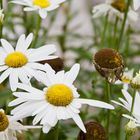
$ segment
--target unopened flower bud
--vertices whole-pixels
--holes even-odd
[[[139,73],[136,73],[136,76],[132,79],[130,84],[132,88],[136,89],[140,89],[140,70]]]
[[[127,135],[132,136],[136,133],[137,129],[136,123],[133,121],[131,119],[125,127],[125,130],[127,134]]]
[[[2,24],[4,19],[3,9],[1,10],[0,11],[0,24]]]

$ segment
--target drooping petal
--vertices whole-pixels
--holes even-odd
[[[85,133],[86,133],[86,130],[84,125],[79,115],[75,113],[74,113],[69,109],[71,108],[67,108],[67,110],[69,114],[69,116],[70,114],[72,118],[80,129]]]
[[[131,116],[127,115],[128,114],[123,114],[123,118],[124,117],[136,122],[137,120]]]
[[[87,104],[88,105],[97,107],[102,108],[110,109],[114,109],[115,108],[111,105],[107,103],[101,101],[86,99],[77,99],[77,101],[78,101],[82,104]]]
[[[50,104],[47,108],[47,110],[48,110],[46,114],[41,121],[40,124],[44,124],[43,125],[47,123],[48,124],[53,127],[55,126],[58,120],[57,121],[56,112],[56,107],[55,107],[51,105]]]
[[[15,106],[20,104],[28,100],[24,98],[18,98],[14,100],[9,103],[8,106]]]
[[[0,66],[0,72],[1,72],[7,69],[9,67],[5,65],[4,66]]]
[[[132,102],[132,98],[130,94],[129,94],[127,90],[122,90],[122,92],[125,98],[130,105]]]
[[[45,124],[47,125],[43,125],[43,131],[44,133],[48,133],[50,131],[51,127],[49,124]]]
[[[33,125],[35,125],[40,121],[41,121],[44,116],[46,115],[47,111],[48,110],[43,110],[35,116],[33,120]],[[33,113],[34,115],[34,112]]]
[[[120,103],[116,101],[112,100],[112,102],[125,108],[125,109],[129,109],[127,107]]]
[[[60,120],[65,120],[71,118],[71,117],[67,111],[68,110],[64,107],[58,107],[56,112],[57,114],[57,119]]]
[[[13,69],[9,68],[3,72],[0,77],[0,83],[2,83],[10,74],[12,70]]]
[[[9,80],[10,86],[12,91],[16,91],[18,84],[18,71],[16,69],[12,69],[11,74],[10,72]]]
[[[45,19],[47,16],[47,11],[44,9],[40,9],[39,12],[40,17],[43,19]]]
[[[27,75],[26,70],[25,72],[22,68],[20,69],[19,70],[19,74],[18,75],[21,82],[25,84],[29,84],[30,86],[30,82],[31,78]]]
[[[11,113],[15,115],[12,117],[16,120],[20,120],[21,119],[32,115],[32,113],[37,109],[35,108],[40,108],[43,104],[44,106],[44,102],[40,101],[34,101],[36,102],[30,101],[31,102],[27,102],[26,107],[25,105],[23,109],[23,105],[20,109],[20,111],[18,107],[18,111],[15,112],[16,107],[12,112],[11,110]],[[19,107],[22,105],[17,106]]]

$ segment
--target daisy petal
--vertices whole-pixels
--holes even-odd
[[[17,42],[16,49],[16,51],[21,51],[22,53],[22,50],[25,44],[24,45],[25,41],[25,34],[22,34],[19,38]]]
[[[1,43],[5,51],[8,53],[14,52],[14,50],[10,43],[4,39],[1,39]]]
[[[42,111],[36,115],[34,119],[33,120],[33,125],[35,125],[40,121],[41,121],[44,116],[46,115],[47,111],[48,110],[44,110]]]
[[[43,9],[40,9],[39,12],[40,17],[43,19],[45,19],[47,16],[47,11]]]
[[[4,66],[0,66],[0,72],[1,72],[7,69],[9,67],[5,65]]]
[[[46,114],[42,120],[41,119],[41,124],[43,124],[43,125],[47,123],[48,124],[53,127],[55,126],[58,120],[57,121],[56,114],[56,107],[55,107],[51,105],[47,107],[48,112]]]
[[[28,77],[27,73],[25,73],[27,72],[22,69],[20,69],[19,72],[18,76],[19,76],[20,81],[24,84],[30,84],[30,77]]]
[[[122,116],[133,121],[136,121],[136,119],[126,114],[123,114]]]
[[[71,70],[65,73],[65,81],[69,81],[69,83],[73,83],[75,80],[78,74],[80,69],[80,65],[79,64],[75,64],[71,69]]]
[[[25,43],[23,48],[23,52],[25,52],[27,50],[31,43],[33,39],[33,33],[30,33],[25,40]]]
[[[11,74],[10,72],[9,80],[10,86],[12,91],[15,91],[17,89],[18,81],[18,73],[16,69],[12,69]]]
[[[73,113],[68,107],[67,110],[69,114],[70,114],[72,118],[80,129],[85,133],[86,133],[86,130],[84,125],[81,119],[78,114]]]
[[[71,117],[68,113],[65,107],[58,107],[57,110],[57,119],[60,120],[65,120],[71,118]]]
[[[35,50],[32,54],[28,56],[29,61],[32,62],[46,60],[46,59],[48,56],[49,55],[55,52],[56,50],[56,49],[55,45],[46,45],[44,46],[43,46]]]
[[[9,68],[1,74],[0,79],[0,83],[2,83],[10,74],[12,70],[13,69]]]
[[[131,95],[126,91],[128,90],[122,90],[122,92],[125,98],[130,105],[132,103],[132,99]]]
[[[133,4],[134,2],[134,9],[137,10],[138,10],[138,9],[140,6],[140,1],[138,0],[134,0]]]
[[[31,7],[26,7],[25,6],[24,11],[34,11],[38,9],[39,8]]]
[[[101,101],[86,99],[76,99],[82,104],[87,104],[88,105],[97,107],[102,108],[110,109],[114,109],[115,108],[111,105],[107,103]]]
[[[51,127],[51,126],[47,124],[48,125],[43,125],[43,131],[44,133],[48,133],[50,131]]]
[[[42,94],[40,95],[45,94],[40,90],[27,85],[23,84],[20,84],[19,82],[18,87],[18,88],[22,89],[28,92],[36,94]]]

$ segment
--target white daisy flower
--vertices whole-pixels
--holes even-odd
[[[50,11],[54,10],[59,7],[60,4],[66,1],[64,0],[13,0],[12,3],[23,5],[25,6],[24,11],[38,11],[41,18],[43,18],[43,19],[47,17],[47,13]]]
[[[15,91],[17,87],[18,80],[28,85],[31,77],[36,75],[36,71],[42,69],[43,65],[36,63],[39,61],[56,58],[56,56],[50,55],[56,51],[56,49],[54,45],[45,45],[39,48],[35,49],[28,49],[31,43],[33,38],[33,34],[31,33],[26,38],[24,34],[20,36],[20,37],[15,48],[13,48],[11,44],[6,41],[5,39],[1,39],[2,48],[1,46],[0,49],[0,72],[2,72],[2,74],[0,76],[0,83],[1,83],[8,77],[9,77],[9,81],[12,91]]]
[[[40,124],[44,126],[43,128],[43,132],[47,133],[50,129],[56,125],[59,120],[64,120],[72,118],[79,127],[83,132],[86,132],[84,125],[79,115],[80,111],[81,105],[86,104],[91,106],[110,109],[114,109],[115,108],[111,105],[100,101],[88,99],[80,99],[78,94],[77,89],[73,84],[79,72],[80,66],[79,64],[75,64],[71,69],[70,71],[66,72],[62,71],[55,73],[55,72],[47,63],[45,66],[46,73],[41,72],[37,72],[40,77],[40,81],[46,86],[43,91],[27,85],[21,84],[18,85],[18,88],[27,91],[25,92],[18,92],[12,93],[18,98],[9,103],[9,106],[14,106],[18,105],[18,106],[10,112],[16,117],[13,118],[17,119],[17,120],[31,115],[35,117],[33,121],[33,125],[38,124],[36,123],[40,122]]]
[[[136,10],[138,10],[140,6],[140,0],[133,0],[134,8]]]
[[[133,78],[134,69],[129,70],[127,69],[126,68],[121,78],[121,80],[118,80],[114,83],[117,84],[123,84],[123,89],[128,90],[129,85],[131,81]]]
[[[97,18],[101,16],[106,16],[108,13],[111,17],[113,14],[113,16],[115,15],[119,17],[121,19],[125,18],[124,17],[124,14],[126,9],[126,5],[127,6],[124,0],[106,0],[105,3],[100,4],[94,7],[93,8],[93,18]],[[137,21],[138,19],[138,15],[135,11],[130,8],[128,14],[128,19],[130,23],[133,22]]]
[[[133,109],[132,116],[131,116],[124,114],[123,116],[135,122],[137,126],[140,126],[140,110],[139,112],[140,104],[140,96],[139,92],[134,93],[136,94],[135,99],[134,105]],[[131,112],[132,102],[132,96],[128,93],[129,92],[123,89],[122,91],[123,95],[125,98],[126,99],[120,98],[119,99],[120,102],[115,101],[111,101],[114,103],[121,106],[130,112]]]
[[[13,122],[12,116],[8,116],[5,114],[3,109],[0,109],[0,140],[17,140],[16,136],[16,132],[20,132],[20,134],[22,130],[24,130],[36,128],[42,128],[39,126],[24,126],[18,122],[14,121]]]

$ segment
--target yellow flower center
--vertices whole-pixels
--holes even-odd
[[[46,99],[49,103],[54,105],[57,106],[66,106],[70,104],[72,102],[73,98],[73,94],[71,89],[67,86],[63,84],[56,84],[48,88],[48,90],[46,92]]]
[[[121,79],[123,83],[125,83],[130,84],[131,80],[128,78],[124,76],[122,76]]]
[[[8,54],[6,58],[5,59],[5,64],[9,66],[10,67],[16,68],[24,66],[28,61],[27,57],[22,53],[20,52],[14,52],[9,54]]]
[[[33,0],[33,4],[42,8],[46,8],[50,6],[51,4],[49,0]]]
[[[112,6],[121,12],[124,12],[126,10],[126,6],[127,6],[124,0],[117,0],[111,4]]]
[[[0,112],[0,132],[5,130],[5,128],[6,130],[9,125],[9,122],[8,117],[4,114],[6,113]]]

